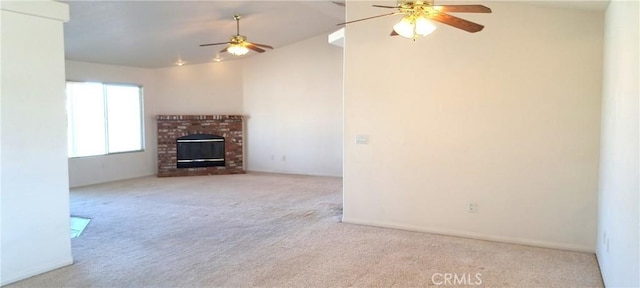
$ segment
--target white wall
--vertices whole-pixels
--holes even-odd
[[[122,83],[135,84],[143,86],[145,143],[145,150],[141,152],[136,152],[99,156],[76,158],[69,159],[69,179],[71,187],[75,187],[125,179],[146,176],[155,174],[157,170],[156,163],[157,158],[156,151],[157,140],[156,136],[155,107],[157,102],[156,98],[159,93],[159,88],[154,77],[154,70],[72,61],[66,61],[66,79],[76,81],[90,81],[112,83]]]
[[[246,60],[243,76],[244,102],[244,112],[248,117],[246,131],[247,155],[247,170],[316,175],[342,176],[342,58],[342,49],[327,43],[327,35],[323,34],[288,46],[276,49]]]
[[[600,100],[602,76],[603,12],[548,8],[514,3],[488,2],[493,14],[463,14],[464,18],[486,25],[484,31],[472,34],[440,24],[432,35],[415,41],[387,36],[398,17],[389,17],[348,25],[345,35],[345,100],[344,222],[350,222],[584,251],[595,251],[598,173]],[[351,1],[347,5],[347,19],[351,20],[381,13],[368,2]],[[355,145],[355,137],[360,134],[370,136],[369,145]],[[477,204],[477,213],[468,213],[467,208],[472,202]],[[394,5],[395,1],[380,1],[375,4]]]
[[[639,81],[640,75],[638,67],[640,63],[639,48],[640,4],[636,1],[611,1],[607,11],[605,21],[605,58],[603,92],[600,186],[597,254],[606,287],[640,287],[640,223],[639,148]]]
[[[242,61],[228,61],[224,62],[193,65],[189,65],[159,69],[154,70],[154,76],[159,89],[154,98],[157,114],[198,115],[225,114],[242,114]]]
[[[0,202],[1,217],[0,232],[1,237],[0,286],[73,263],[72,262],[69,229],[69,191],[66,151],[66,130],[63,31],[63,22],[68,20],[68,5],[51,1],[27,2],[11,2],[1,1],[1,66],[2,74],[1,83],[0,136],[2,140],[0,170],[1,185]]]

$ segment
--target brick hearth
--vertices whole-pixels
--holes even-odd
[[[158,139],[158,177],[233,174],[242,174],[246,172],[243,169],[243,116],[239,115],[157,115]],[[177,168],[177,138],[192,134],[211,134],[225,137],[225,167],[182,168]]]

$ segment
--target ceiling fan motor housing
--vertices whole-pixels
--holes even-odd
[[[240,44],[246,42],[246,37],[242,35],[235,35],[234,37],[233,35],[230,41],[229,40],[230,44]]]
[[[408,7],[419,6],[423,5],[432,6],[434,1],[433,0],[419,1],[414,1],[408,0],[410,1],[404,0],[398,0],[397,3],[397,7]]]
[[[411,18],[410,20],[414,21],[419,17],[423,16],[424,17],[430,18],[434,16],[439,12],[433,7],[433,1],[406,1],[398,0],[398,10],[402,13],[407,17]]]

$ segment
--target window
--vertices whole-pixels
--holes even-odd
[[[142,87],[134,85],[120,84],[109,84],[86,82],[67,82],[68,145],[68,157],[81,157],[133,151],[143,151],[143,146]]]

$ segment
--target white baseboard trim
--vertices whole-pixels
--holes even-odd
[[[142,178],[153,176],[157,176],[156,172],[152,173],[154,174],[150,174],[130,175],[122,178],[106,179],[102,179],[95,181],[88,181],[80,183],[74,183],[72,186],[70,182],[70,188],[80,188],[89,186],[102,184],[121,181],[129,180],[133,179]]]
[[[258,173],[265,173],[280,174],[295,175],[310,176],[331,177],[336,177],[341,178],[344,176],[342,175],[333,175],[329,174],[313,173],[290,172],[285,171],[265,170],[249,170],[245,169],[245,172],[249,173],[253,172]]]
[[[527,239],[512,237],[497,236],[479,233],[430,227],[425,227],[396,223],[388,222],[372,221],[354,218],[343,217],[342,223],[371,226],[420,232],[473,239],[497,242],[530,246],[579,252],[595,254],[595,248],[581,245],[536,240],[532,239]]]
[[[73,260],[70,256],[69,258],[63,260],[47,263],[22,271],[13,275],[2,275],[0,282],[0,286],[4,286],[25,279],[44,273],[67,266],[71,265],[75,262]]]

